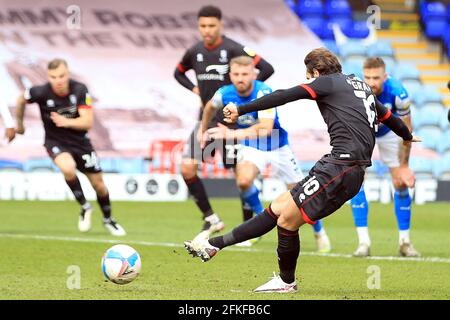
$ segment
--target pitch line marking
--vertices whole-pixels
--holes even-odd
[[[154,247],[168,247],[183,248],[183,245],[178,243],[162,242],[153,242],[136,240],[116,239],[103,239],[75,237],[69,237],[45,235],[37,235],[2,233],[0,233],[0,238],[8,238],[30,240],[64,241],[76,242],[99,243],[116,244],[123,243]],[[331,253],[322,253],[303,251],[300,255],[311,256],[318,256],[340,258],[349,258],[361,260],[403,261],[408,262],[449,263],[450,265],[450,258],[434,257],[419,257],[413,258],[390,256],[372,256],[364,258],[354,258],[351,254]],[[276,252],[273,250],[265,250],[254,248],[245,248],[229,247],[225,250],[236,252],[256,252],[269,253]]]

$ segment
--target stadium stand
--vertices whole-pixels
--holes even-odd
[[[381,9],[381,29],[371,34],[366,22],[368,15],[364,12],[357,12],[352,8],[356,6],[356,1],[338,0],[300,0],[290,1],[288,5],[299,18],[306,25],[322,39],[325,46],[340,56],[344,73],[353,73],[362,78],[362,63],[367,56],[380,56],[385,60],[388,73],[401,80],[411,97],[413,104],[412,113],[414,129],[423,140],[423,146],[436,153],[441,160],[436,161],[419,157],[411,157],[410,166],[422,176],[437,176],[447,172],[446,177],[450,177],[450,143],[449,126],[446,115],[450,106],[450,91],[446,86],[450,78],[450,1],[371,1]],[[375,162],[371,172],[378,175],[385,174],[379,163]],[[318,26],[321,21],[326,28]]]

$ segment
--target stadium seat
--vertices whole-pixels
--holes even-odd
[[[348,41],[348,42],[341,46],[339,46],[339,50],[340,54],[343,59],[347,59],[357,57],[365,59],[366,57],[366,47],[362,45],[357,41]]]
[[[393,73],[394,77],[400,80],[400,81],[409,80],[415,80],[420,82],[420,73],[414,64],[402,62],[399,62],[394,68]]]
[[[32,158],[25,161],[24,164],[23,168],[25,172],[53,172],[60,171],[49,157],[44,157],[46,158]]]
[[[441,180],[450,180],[450,152],[446,152],[444,156],[443,154],[442,157],[435,162],[434,171],[434,173],[435,177]]]
[[[419,92],[414,98],[416,105],[420,108],[424,108],[424,107],[433,105],[442,106],[442,97],[441,95],[434,86],[428,85],[424,85],[421,90],[419,95]]]
[[[437,144],[437,151],[442,154],[448,151],[450,151],[450,130],[447,130],[441,135]]]
[[[324,19],[320,17],[312,16],[314,17],[305,17],[300,20],[314,33],[319,37],[322,38],[324,34],[324,26],[326,23]]]
[[[420,157],[416,157],[414,156],[410,158],[409,163],[410,168],[413,170],[416,175],[416,177],[432,177],[434,173],[434,169],[433,162],[429,160],[431,159]]]
[[[418,97],[421,95],[422,95],[422,86],[420,83],[416,82],[405,82],[403,84],[409,95],[414,102],[416,102]],[[420,108],[422,106],[420,106],[416,104],[416,107]]]
[[[345,74],[354,74],[360,78],[362,79],[363,75],[363,72],[362,63],[359,62],[352,59],[349,59],[345,61],[342,66],[344,75]]]
[[[370,31],[367,25],[367,21],[355,21],[349,25],[343,30],[344,34],[350,38],[357,39],[363,39],[369,36]]]
[[[443,106],[435,105],[433,106],[427,106],[422,108],[416,113],[415,120],[414,124],[416,129],[429,126],[434,127],[441,128],[442,120],[446,115]]]
[[[21,162],[9,160],[4,160],[0,159],[0,171],[22,171],[24,170],[23,165]]]
[[[346,0],[330,0],[332,1],[327,1],[325,5],[325,12],[326,16],[330,17],[344,17],[351,18],[352,14],[352,10],[349,4]]]
[[[321,18],[323,17],[324,9],[321,0],[299,0],[296,7],[296,12],[299,17],[303,19],[303,18],[310,17],[317,17]]]
[[[442,129],[441,131],[440,127],[435,127],[427,126],[425,127],[421,127],[416,131],[418,136],[422,139],[422,145],[427,148],[434,150],[438,149],[437,148],[438,141],[439,141],[442,134]]]
[[[375,57],[382,57],[383,59],[386,57],[393,57],[394,54],[393,49],[390,43],[386,41],[378,41],[368,47],[367,52],[368,56]]]
[[[444,4],[440,2],[430,2],[421,7],[421,20],[424,26],[426,36],[431,39],[440,39],[442,34],[446,31],[447,25],[447,12]]]

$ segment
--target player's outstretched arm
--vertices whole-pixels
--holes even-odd
[[[223,111],[227,122],[233,122],[237,121],[236,115],[239,116],[251,112],[269,109],[275,107],[294,101],[301,99],[311,99],[311,95],[304,87],[300,86],[296,86],[288,89],[277,90],[270,94],[268,94],[251,102],[241,105],[237,108],[231,106],[231,104],[226,106]]]

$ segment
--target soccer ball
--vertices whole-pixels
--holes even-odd
[[[139,274],[141,270],[141,260],[137,251],[128,245],[118,244],[107,250],[103,256],[102,261],[102,270],[105,277],[110,281],[117,284],[126,284],[132,282]]]

